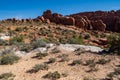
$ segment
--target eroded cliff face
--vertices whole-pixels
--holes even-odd
[[[91,20],[85,15],[81,16],[83,15],[76,14],[68,16],[63,16],[59,14],[55,13],[51,14],[53,13],[49,10],[48,10],[43,13],[43,17],[46,19],[49,19],[50,21],[58,24],[69,25],[75,26],[84,30],[90,29],[88,30],[93,29],[91,30],[105,31],[106,27],[106,25],[101,19],[95,20]]]
[[[112,11],[108,11],[107,13],[107,11],[103,11],[89,12],[85,12],[71,15],[69,16],[73,16],[73,17],[77,15],[81,16],[85,16],[91,21],[92,21],[92,25],[94,22],[93,21],[95,21],[96,24],[96,20],[97,21],[101,20],[103,25],[104,23],[106,25],[106,29],[104,30],[107,30],[115,32],[120,32],[120,10],[114,11],[113,9]],[[98,27],[97,25],[96,27]]]
[[[14,19],[16,18],[3,20],[1,21],[6,22],[12,21],[12,22],[17,24],[18,23],[24,23],[28,22],[31,23],[38,22],[42,22],[50,24],[51,22],[53,23],[66,25],[70,25],[74,27],[80,28],[84,30],[92,30],[103,31],[108,30],[106,31],[120,32],[120,10],[115,11],[111,10],[113,11],[104,11],[88,12],[84,12],[70,15],[66,16],[62,16],[62,15],[57,13],[53,13],[49,10],[48,10],[44,12],[43,11],[43,15],[33,19],[24,19],[20,20]]]

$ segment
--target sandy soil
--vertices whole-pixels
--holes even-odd
[[[35,54],[34,52],[28,53],[30,54],[25,55],[22,57],[21,58],[18,62],[19,63],[16,63],[12,65],[0,65],[0,74],[8,72],[11,72],[16,75],[14,79],[17,80],[48,80],[41,77],[43,76],[49,72],[51,71],[52,72],[57,71],[61,73],[65,73],[69,75],[66,77],[62,77],[58,80],[84,80],[82,79],[86,77],[91,78],[96,78],[98,80],[102,79],[100,78],[105,78],[107,74],[113,71],[116,66],[120,64],[120,57],[116,56],[112,56],[108,55],[104,56],[105,55],[100,55],[92,53],[84,53],[80,55],[75,55],[75,53],[73,52],[66,51],[62,51],[62,53],[52,54],[50,54],[42,59],[30,58],[36,55]],[[96,67],[97,69],[98,67],[98,71],[91,72],[87,72],[89,69],[89,67],[82,64],[80,65],[78,65],[72,66],[68,64],[71,64],[73,60],[80,59],[81,59],[84,64],[86,62],[84,61],[91,59],[95,59],[95,61],[102,58],[109,59],[113,60],[111,62],[104,65],[97,64]],[[36,73],[26,73],[26,71],[32,69],[32,67],[36,64],[40,64],[48,61],[49,58],[55,58],[58,60],[55,63],[49,64],[49,69],[47,70],[43,70]],[[60,60],[61,59],[56,56],[60,55],[62,54],[68,54],[69,61],[67,62],[59,62]]]

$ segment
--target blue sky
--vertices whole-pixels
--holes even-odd
[[[34,18],[38,16],[42,15],[43,11],[47,10],[48,9],[52,10],[54,12],[60,13],[64,15],[73,14],[71,13],[75,13],[87,11],[105,10],[103,11],[108,10],[116,10],[120,9],[120,0],[0,0],[0,19],[13,18],[13,17],[21,19],[22,18]]]

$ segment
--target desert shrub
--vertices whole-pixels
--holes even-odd
[[[24,29],[22,27],[18,27],[14,30],[20,32]]]
[[[84,37],[84,39],[89,39],[90,37],[89,33],[88,35],[87,33]]]
[[[116,68],[114,71],[115,76],[116,75],[120,75],[120,68]]]
[[[105,38],[106,37],[106,33],[105,35],[104,33],[100,35],[100,38]]]
[[[55,80],[60,78],[61,76],[61,74],[57,71],[53,72],[54,73],[50,72],[48,73],[44,76],[43,77],[45,78],[52,79],[53,80],[54,79]]]
[[[0,80],[12,80],[14,76],[15,77],[16,76],[11,73],[4,73],[0,75]]]
[[[119,77],[120,73],[120,68],[115,68],[113,72],[109,72],[111,73],[107,74],[107,77],[111,79],[112,80],[113,80],[113,77],[116,77],[118,75]],[[117,80],[119,80],[118,78]]]
[[[13,54],[4,54],[6,55],[1,55],[0,64],[1,65],[5,65],[12,64],[16,62],[21,58]]]
[[[13,36],[13,33],[15,36],[16,32],[13,30],[9,30],[8,33],[9,36]]]
[[[88,65],[96,63],[95,62],[95,60],[93,58],[92,60],[90,59],[86,61],[85,65]]]
[[[50,33],[44,28],[42,28],[39,30],[42,36],[45,36]]]
[[[24,39],[23,36],[16,36],[12,38],[9,40],[10,45],[11,44],[15,44],[18,43],[23,42]]]
[[[52,33],[49,33],[47,36],[52,38],[53,37],[54,37]]]
[[[37,53],[35,57],[41,59],[49,54],[47,53]]]
[[[82,64],[82,61],[80,60],[75,60],[70,64],[73,65],[78,65]]]
[[[12,53],[13,53],[13,48],[11,47],[2,47],[4,48],[0,49],[0,57],[4,56],[2,55],[6,55]]]
[[[52,37],[48,37],[47,39],[49,42],[50,43],[55,43],[57,40],[56,39]]]
[[[114,72],[110,72],[112,73],[107,74],[107,78],[108,76],[111,80],[115,75]]]
[[[96,63],[91,64],[89,66],[89,70],[86,72],[93,72],[98,71],[98,68],[96,67]]]
[[[32,46],[29,44],[23,43],[19,43],[21,44],[17,44],[18,47],[20,51],[30,52],[32,50]]]
[[[60,43],[65,44],[66,42],[67,41],[63,38],[60,38],[59,41]]]
[[[57,56],[59,58],[65,57],[68,57],[68,55],[66,54],[62,54]]]
[[[94,33],[94,35],[96,38],[100,38],[100,35],[98,33]]]
[[[4,32],[3,31],[2,27],[1,29],[0,27],[0,33]]]
[[[51,43],[50,42],[49,38],[43,38],[42,40],[47,43]]]
[[[7,45],[8,44],[7,41],[5,41],[1,39],[0,40],[0,45],[3,46]]]
[[[40,47],[46,47],[46,41],[45,43],[42,39],[38,39],[38,40],[32,42],[33,46],[34,49]]]
[[[81,36],[77,37],[79,36],[75,36],[75,37],[68,39],[67,43],[68,42],[70,44],[83,44],[83,37]]]
[[[47,64],[36,64],[32,69],[27,72],[34,73],[35,73],[41,70],[48,70],[48,68],[49,68]]]
[[[69,60],[68,55],[66,54],[61,54],[63,55],[59,55],[58,58],[61,58],[60,62],[70,61]]]
[[[91,79],[86,77],[84,78],[82,79],[84,80],[91,80]]]
[[[69,58],[64,56],[62,57],[61,58],[60,62],[70,61],[69,60]]]
[[[120,34],[116,35],[111,34],[108,38],[109,51],[110,53],[114,53],[120,55]]]
[[[111,61],[110,59],[108,60],[104,59],[104,58],[100,59],[99,59],[97,63],[100,64],[104,65],[105,64]]]
[[[57,60],[54,58],[49,58],[48,64],[49,63],[53,63]]]

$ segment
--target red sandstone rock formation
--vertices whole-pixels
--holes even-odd
[[[45,23],[50,24],[50,20],[49,19],[45,19],[44,21]]]
[[[113,10],[109,11],[101,11],[91,12],[87,12],[79,13],[71,15],[69,16],[76,16],[76,15],[84,17],[82,16],[86,16],[90,21],[91,22],[95,21],[102,20],[103,23],[106,24],[106,30],[118,32],[120,32],[120,26],[119,28],[120,22],[119,23],[120,17],[120,10],[115,11]],[[96,25],[96,27],[97,27],[97,26]]]
[[[93,21],[91,22],[93,29],[94,30],[105,31],[106,25],[107,24],[104,24],[102,20],[95,20],[97,21]]]
[[[60,22],[59,23],[66,25],[70,25],[74,26],[75,24],[75,19],[71,17],[60,17],[58,18]]]
[[[115,10],[107,11],[102,11],[88,12],[84,12],[70,15],[66,16],[62,16],[62,15],[57,13],[53,13],[49,10],[48,10],[44,12],[43,15],[38,17],[34,19],[26,19],[18,20],[14,18],[12,19],[7,19],[2,22],[10,22],[10,21],[14,23],[20,23],[18,22],[22,23],[31,22],[29,23],[40,22],[44,22],[50,24],[50,22],[52,22],[58,24],[68,25],[75,26],[78,28],[80,28],[86,30],[92,30],[90,29],[94,30],[103,31],[107,30],[110,31],[120,32],[120,10],[114,11]]]
[[[51,23],[52,22],[59,24],[70,25],[75,25],[75,19],[72,17],[64,17],[60,14],[55,13],[51,14],[53,13],[49,10],[48,10],[43,13],[43,17],[46,19],[49,19]]]

